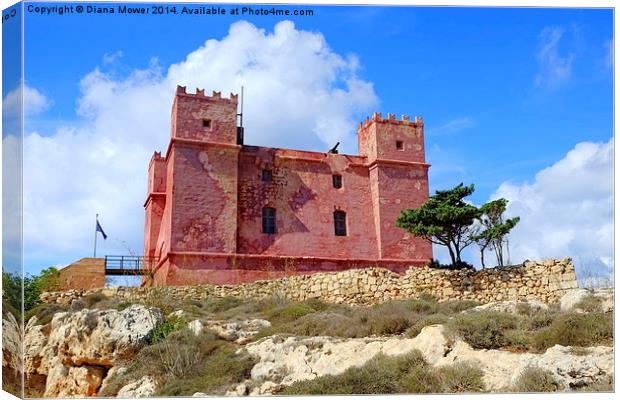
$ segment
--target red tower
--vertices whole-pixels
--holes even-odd
[[[360,156],[313,152],[243,145],[237,125],[237,96],[223,99],[218,91],[207,97],[202,90],[189,95],[183,87],[179,87],[173,104],[171,140],[165,157],[156,152],[150,163],[145,228],[145,255],[156,260],[151,266],[155,284],[234,283],[293,274],[377,266],[401,272],[412,266],[421,266],[432,258],[431,242],[413,237],[394,224],[401,209],[421,206],[428,198],[428,166],[424,158],[423,122],[420,117],[411,122],[405,115],[399,121],[391,113],[386,120],[376,113],[358,128]]]

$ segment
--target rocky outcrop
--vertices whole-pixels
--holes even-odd
[[[269,321],[261,319],[250,319],[252,320],[232,321],[208,320],[203,323],[204,327],[216,333],[221,339],[237,343],[242,345],[250,342],[253,336],[263,329],[272,326]],[[196,329],[195,325],[193,328]]]
[[[33,384],[45,377],[44,397],[76,397],[91,396],[97,393],[109,369],[116,363],[129,359],[145,345],[152,334],[154,328],[163,318],[161,311],[154,308],[148,309],[141,305],[133,305],[121,311],[113,310],[83,310],[76,312],[64,312],[55,314],[50,324],[43,326],[30,323],[26,332],[25,353],[26,378],[28,383]]]
[[[20,376],[22,368],[22,359],[21,361],[23,331],[20,324],[11,312],[6,312],[2,319],[2,360],[3,388],[11,390],[16,396],[21,394],[17,392],[21,386],[21,380]]]
[[[527,261],[521,265],[508,267],[484,269],[479,271],[439,269],[424,267],[410,268],[402,275],[380,268],[355,269],[339,272],[289,276],[284,278],[233,285],[214,285],[172,286],[160,288],[134,288],[124,287],[85,291],[42,293],[41,298],[44,302],[70,304],[73,299],[88,294],[98,292],[130,300],[139,300],[154,296],[164,295],[179,299],[193,300],[214,297],[236,297],[258,299],[278,295],[297,301],[318,298],[325,302],[358,305],[373,304],[390,300],[417,297],[423,293],[431,294],[441,300],[474,300],[484,303],[509,300],[537,300],[546,304],[556,302],[566,291],[577,287],[576,274],[570,258],[559,260]]]
[[[614,290],[610,288],[608,289],[586,289],[580,288],[578,289],[573,289],[566,292],[560,299],[560,307],[562,311],[570,311],[585,312],[579,307],[581,302],[591,297],[597,300],[598,304],[598,312],[609,312],[613,311],[614,303]]]
[[[139,398],[148,397],[152,396],[155,392],[156,386],[156,381],[153,377],[149,376],[145,376],[137,381],[124,386],[118,391],[117,397],[122,398]]]
[[[342,374],[347,368],[361,366],[373,357],[381,353],[390,356],[401,355],[417,349],[421,352],[430,364],[437,367],[448,365],[452,365],[456,362],[469,362],[481,368],[484,374],[484,381],[488,390],[496,391],[504,390],[514,384],[523,370],[529,367],[535,366],[551,371],[564,389],[576,388],[590,384],[613,374],[613,348],[600,346],[585,349],[577,355],[568,347],[556,345],[542,354],[522,353],[515,353],[499,350],[475,350],[462,340],[447,340],[442,325],[426,326],[417,337],[409,339],[402,337],[380,338],[344,339],[328,337],[305,338],[273,336],[245,346],[248,352],[259,360],[250,373],[254,382],[271,382],[275,385],[289,385],[297,381],[314,379],[321,376]]]

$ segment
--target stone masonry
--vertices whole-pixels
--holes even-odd
[[[547,303],[555,303],[569,289],[578,288],[574,266],[570,258],[560,260],[528,261],[521,265],[508,267],[485,269],[480,271],[435,269],[415,267],[408,269],[404,275],[378,268],[355,269],[333,273],[318,273],[306,275],[296,275],[282,278],[235,285],[208,285],[153,287],[116,287],[85,291],[81,290],[42,293],[42,300],[49,303],[69,303],[74,299],[96,292],[129,300],[144,300],[152,296],[169,296],[175,299],[196,300],[212,297],[236,297],[254,299],[277,296],[299,301],[316,298],[326,302],[359,305],[373,304],[395,299],[415,298],[425,293],[437,297],[440,301],[453,300],[474,300],[484,303],[503,300],[537,300]]]

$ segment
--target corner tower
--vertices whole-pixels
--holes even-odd
[[[231,94],[229,99],[222,97],[220,92],[213,92],[212,96],[206,96],[203,90],[197,89],[195,94],[188,94],[185,87],[178,87],[172,109],[172,139],[167,156],[168,172],[172,182],[167,198],[172,198],[170,223],[171,227],[170,248],[171,252],[236,253],[238,162],[240,147],[237,143],[237,95]]]
[[[372,118],[368,118],[358,126],[358,142],[360,155],[365,156],[369,167],[370,187],[379,255],[379,259],[403,259],[429,261],[432,257],[432,247],[430,242],[414,236],[402,229],[395,227],[396,219],[403,209],[419,207],[427,201],[429,193],[428,182],[428,169],[430,165],[425,162],[424,145],[424,124],[421,116],[411,120],[405,114],[399,120],[392,114],[388,114],[387,118],[383,118],[381,113],[373,113]]]

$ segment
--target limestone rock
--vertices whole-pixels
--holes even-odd
[[[23,335],[20,322],[19,324],[11,312],[6,312],[2,320],[2,364],[3,370],[5,369],[19,373],[21,364],[22,340]]]
[[[69,397],[83,397],[96,395],[103,379],[105,372],[105,368],[96,366],[89,366],[71,367],[58,363],[49,370],[47,380],[47,384],[44,397],[54,397],[58,398]]]
[[[84,364],[111,367],[115,362],[129,358],[145,345],[157,323],[163,320],[161,310],[154,308],[148,309],[141,305],[133,305],[121,311],[113,310],[83,310],[73,313],[57,313],[51,321],[51,332],[45,351],[49,361],[56,355],[64,365],[71,365],[78,366]]]
[[[188,329],[196,335],[198,335],[202,332],[203,328],[203,325],[201,321],[199,320],[194,320],[188,323]]]
[[[560,299],[560,307],[562,311],[572,311],[570,310],[581,311],[576,307],[581,301],[590,296],[591,296],[601,299],[600,310],[602,312],[609,312],[613,311],[614,303],[614,289],[586,289],[581,288],[568,290]]]
[[[106,376],[102,382],[98,392],[101,393],[105,390],[106,390],[111,381],[118,375],[122,375],[123,374],[127,371],[127,367],[121,366],[113,366],[113,367],[109,369]]]
[[[244,344],[249,343],[252,337],[262,329],[272,326],[269,321],[260,319],[253,319],[235,322],[215,320],[209,320],[204,322],[204,327],[213,331],[222,339],[235,342],[239,344]]]
[[[134,398],[151,397],[155,393],[156,387],[156,383],[155,379],[151,376],[145,376],[138,380],[122,387],[118,392],[117,397],[128,398]]]
[[[519,301],[513,300],[505,300],[503,301],[496,301],[484,304],[464,311],[464,313],[476,312],[483,311],[495,311],[509,313],[513,314],[517,313],[518,308],[520,305],[524,305],[529,306],[533,310],[540,311],[548,309],[548,305],[540,301],[536,300]]]

